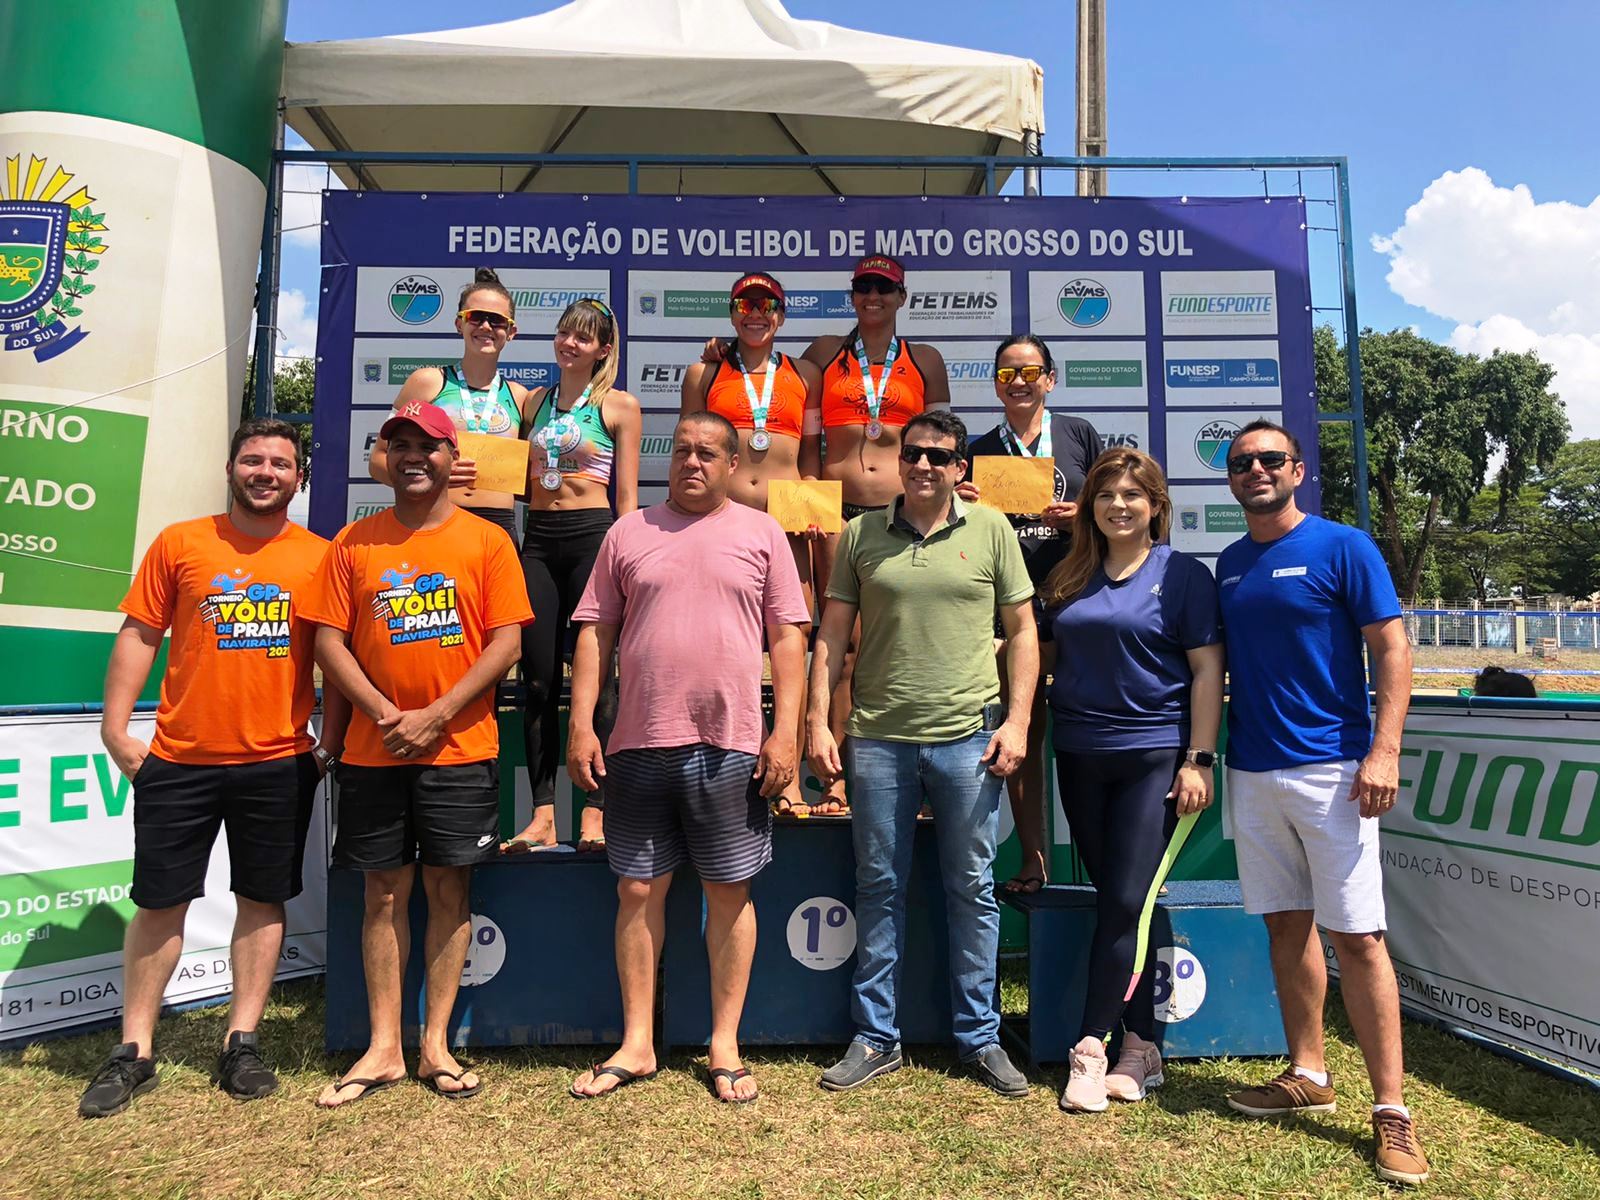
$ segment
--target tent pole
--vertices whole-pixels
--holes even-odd
[[[273,395],[279,288],[281,280],[282,215],[284,172],[283,154],[285,133],[284,104],[279,100],[273,155],[268,176],[264,228],[256,298],[257,319],[252,417],[269,417],[275,408]]]
[[[1023,190],[1025,196],[1042,196],[1042,174],[1039,166],[1023,166]],[[1023,151],[1025,156],[1031,158],[1040,157],[1042,152],[1042,137],[1037,131],[1025,130],[1023,136]]]

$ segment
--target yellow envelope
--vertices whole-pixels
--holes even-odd
[[[1009,514],[1039,514],[1054,500],[1054,458],[1027,458],[1005,455],[975,456],[972,461],[973,481],[979,489],[981,503]]]
[[[777,480],[768,484],[768,512],[786,532],[803,533],[813,524],[829,534],[842,531],[842,485],[839,481],[811,480]]]
[[[458,447],[461,458],[475,461],[477,474],[476,489],[517,494],[525,490],[529,466],[530,443],[525,440],[494,436],[461,430],[458,434]]]

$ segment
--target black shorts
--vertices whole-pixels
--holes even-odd
[[[320,774],[311,753],[260,762],[234,765],[187,765],[168,761],[150,753],[133,779],[135,841],[132,898],[141,909],[167,909],[203,896],[208,865],[219,828],[226,828],[232,893],[262,903],[283,903],[302,892],[302,864],[313,805]]]
[[[498,853],[499,811],[499,765],[494,759],[476,763],[436,766],[423,764],[371,767],[343,764],[337,770],[336,838],[332,857],[334,866],[366,871],[396,869],[418,860],[429,866],[467,866],[494,858]]]
[[[868,513],[882,512],[887,509],[888,504],[872,505],[860,505],[842,501],[841,507],[843,520],[848,521]]]

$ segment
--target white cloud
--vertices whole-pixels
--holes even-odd
[[[322,198],[321,192],[324,188],[343,189],[344,185],[325,167],[320,165],[291,163],[283,166],[283,201],[282,222],[284,239],[293,244],[314,248],[320,246]]]
[[[286,288],[279,292],[277,321],[279,333],[276,345],[276,355],[280,359],[315,355],[317,324],[317,312],[309,310],[306,295],[298,289]]]
[[[1536,202],[1527,186],[1500,187],[1479,167],[1441,174],[1406,212],[1404,224],[1388,236],[1373,236],[1372,247],[1390,258],[1387,284],[1404,300],[1457,323],[1449,342],[1459,349],[1485,355],[1497,348],[1515,351],[1534,350],[1557,369],[1554,389],[1564,398],[1575,437],[1600,437],[1600,197],[1585,207],[1561,201]]]

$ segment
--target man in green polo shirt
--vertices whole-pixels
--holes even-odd
[[[1029,1086],[999,1044],[996,978],[1000,918],[992,880],[1002,782],[1023,760],[1039,650],[1030,604],[1034,593],[1014,531],[998,510],[964,505],[953,493],[967,471],[967,430],[948,409],[918,414],[905,426],[899,467],[903,493],[886,509],[852,519],[842,536],[813,661],[808,719],[808,759],[824,782],[839,778],[843,764],[829,728],[827,708],[857,614],[861,621],[848,740],[856,875],[857,960],[851,1013],[859,1031],[842,1060],[821,1076],[823,1087],[843,1091],[901,1067],[896,986],[916,818],[924,802],[933,810],[947,914],[953,1030],[958,1052],[978,1080],[1005,1096],[1025,1096]],[[1011,716],[1003,718],[992,637],[997,610],[1006,630]]]

